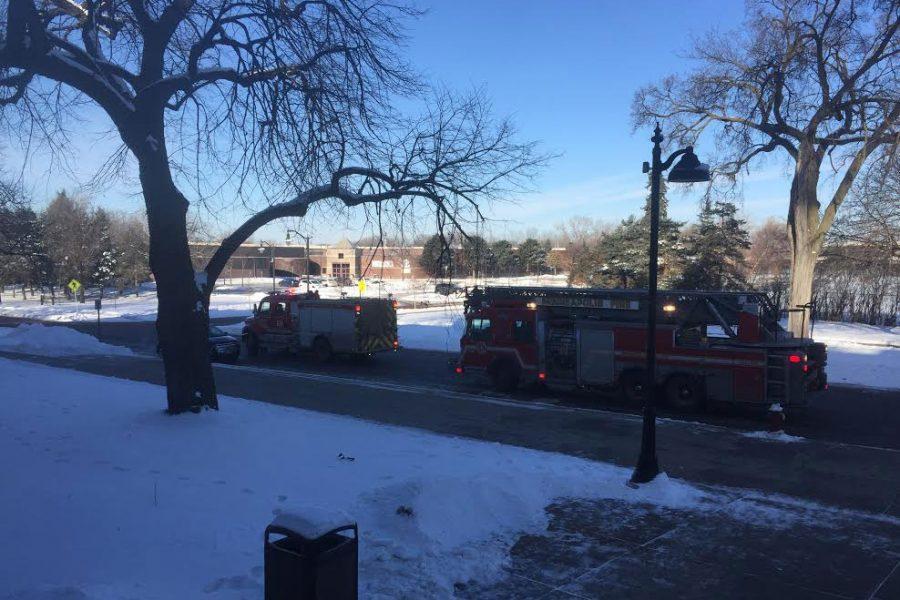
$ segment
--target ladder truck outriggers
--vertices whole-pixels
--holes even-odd
[[[553,388],[610,389],[619,386],[628,400],[639,401],[644,380],[647,308],[647,290],[543,287],[488,287],[469,290],[466,302],[466,328],[460,343],[461,354],[455,370],[459,374],[487,374],[497,391],[511,391],[523,383],[544,383]],[[811,392],[827,389],[825,345],[806,338],[794,338],[778,324],[778,311],[763,292],[659,291],[658,295],[657,358],[657,384],[666,403],[680,410],[699,410],[709,402],[753,404],[762,406],[781,405],[785,411],[807,407]]]

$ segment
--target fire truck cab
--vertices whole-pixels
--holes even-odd
[[[317,293],[297,293],[289,291],[274,292],[265,297],[254,308],[253,316],[245,320],[242,337],[248,352],[253,357],[262,351],[271,352],[284,351],[299,352],[311,349],[319,360],[327,360],[335,354],[368,355],[378,352],[400,349],[397,331],[396,307],[390,299],[320,299]]]
[[[522,287],[471,289],[466,301],[466,330],[460,342],[461,354],[456,369],[458,374],[485,373],[499,391],[510,391],[523,382],[542,382],[557,388],[622,388],[627,398],[638,401],[644,381],[647,307],[647,290]],[[810,339],[795,339],[778,324],[778,312],[760,292],[736,292],[659,291],[657,338],[657,384],[667,402],[678,409],[696,410],[710,401],[766,405],[779,403],[785,408],[799,408],[807,405],[810,392],[827,388],[825,346]]]

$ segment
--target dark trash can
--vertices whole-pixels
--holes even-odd
[[[265,600],[356,600],[358,595],[358,528],[356,523],[334,526],[318,526],[298,516],[281,514],[265,530],[264,545]]]

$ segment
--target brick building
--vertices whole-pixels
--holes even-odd
[[[361,276],[371,279],[411,279],[428,278],[419,263],[423,250],[423,246],[357,246],[345,238],[332,245],[310,245],[308,266],[311,275],[323,275],[355,281]],[[275,277],[303,276],[307,272],[306,246],[302,243],[290,243],[273,245],[253,243],[244,243],[235,251],[220,277],[228,279],[248,277],[271,277],[270,260],[274,257]],[[548,272],[567,271],[570,258],[566,248],[555,247],[548,252]],[[191,243],[191,250],[195,268],[202,268],[218,244]],[[511,275],[505,273],[493,275]]]
[[[354,280],[364,274],[369,278],[403,279],[425,277],[418,263],[423,250],[421,246],[397,247],[356,246],[345,238],[332,245],[309,245],[308,271],[313,275],[323,275]],[[221,278],[270,277],[272,272],[270,264],[274,258],[275,277],[301,276],[307,273],[306,244],[279,244],[275,245],[244,243],[235,251],[221,274]],[[195,268],[201,268],[218,246],[217,244],[191,243],[191,250]]]

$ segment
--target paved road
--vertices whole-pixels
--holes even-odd
[[[519,400],[637,415],[640,407],[630,405],[617,395],[557,393],[536,389],[523,389],[512,395],[496,395],[485,383],[457,376],[451,368],[454,355],[448,353],[405,349],[401,352],[383,354],[366,361],[339,359],[327,364],[320,364],[311,357],[287,355],[250,358],[243,355],[239,364],[311,375],[317,374],[407,385],[426,385],[446,390]],[[799,436],[837,442],[867,445],[900,449],[900,390],[889,391],[833,385],[830,390],[815,397],[814,405],[805,417],[786,426],[788,432]],[[110,322],[101,324],[101,336],[106,342],[128,346],[139,352],[152,354],[156,345],[155,328],[153,322]],[[718,407],[707,413],[692,415],[661,410],[662,417],[747,429],[762,429],[765,425],[763,417],[757,412],[750,412],[728,407]],[[78,322],[64,325],[96,335],[96,323]],[[0,317],[0,325],[12,326],[22,321],[17,319]],[[217,324],[239,323],[241,318],[214,319]]]

